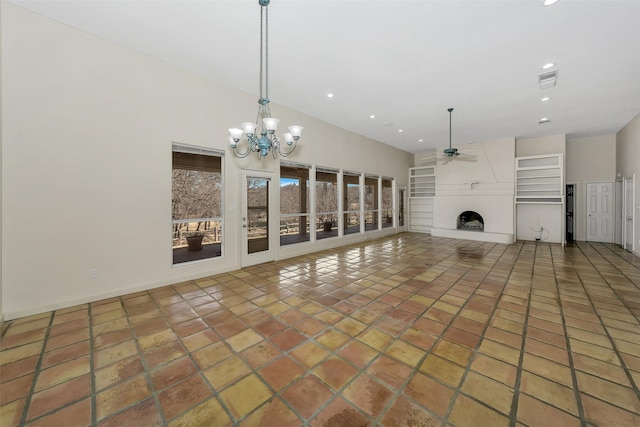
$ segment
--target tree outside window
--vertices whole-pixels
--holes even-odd
[[[172,155],[172,240],[173,264],[221,256],[222,234],[222,175],[221,171],[222,161],[220,156],[179,151],[175,146]]]

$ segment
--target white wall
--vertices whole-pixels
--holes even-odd
[[[516,138],[516,157],[521,157],[537,155],[552,154],[559,153],[566,154],[566,134],[558,134],[549,136],[536,138]]]
[[[616,135],[616,165],[617,173],[622,177],[632,177],[635,173],[635,182],[634,186],[635,196],[635,215],[634,219],[635,223],[634,228],[634,253],[640,257],[640,114],[638,114],[624,127]]]
[[[574,197],[575,207],[574,215],[575,221],[575,240],[586,241],[586,218],[587,212],[586,183],[591,182],[613,182],[616,178],[616,134],[609,134],[588,137],[574,138],[568,138],[566,146],[566,184],[576,184]]]
[[[225,219],[225,258],[172,267],[171,234],[171,141],[227,150],[227,129],[255,116],[257,96],[230,89],[207,79],[40,16],[12,4],[3,2],[2,19],[2,140],[2,305],[7,319],[235,269],[240,266],[240,170],[244,168],[278,171],[278,160],[237,159],[227,152],[225,159]],[[300,151],[294,156],[295,161],[395,177],[398,185],[407,185],[407,170],[414,156],[274,104],[271,109],[284,123],[305,125]],[[93,268],[98,270],[98,279],[90,279],[89,272]],[[323,245],[307,246],[307,251],[317,250]]]

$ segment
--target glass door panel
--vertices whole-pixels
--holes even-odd
[[[275,260],[274,250],[275,246],[273,239],[278,234],[273,232],[274,216],[270,205],[273,198],[273,174],[268,172],[248,171],[243,171],[242,176],[243,195],[242,238],[242,266],[248,266]]]
[[[247,177],[247,228],[247,237],[248,253],[250,254],[269,250],[269,187],[270,183],[268,179],[252,177]]]

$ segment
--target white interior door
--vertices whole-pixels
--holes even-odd
[[[275,212],[273,208],[274,194],[274,174],[269,172],[253,171],[244,170],[242,174],[242,255],[241,263],[243,267],[275,260],[275,248],[277,244],[278,233],[275,227],[276,223]]]
[[[626,250],[631,251],[633,250],[634,218],[634,178],[624,178],[623,183],[623,246]]]
[[[586,192],[587,190],[587,241],[613,243],[614,218],[613,205],[613,182],[603,183],[587,183]]]

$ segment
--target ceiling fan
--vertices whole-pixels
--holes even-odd
[[[453,108],[448,108],[449,116],[449,147],[444,149],[442,153],[437,153],[433,156],[427,157],[422,160],[428,160],[436,158],[444,158],[446,162],[455,158],[462,160],[471,161],[476,161],[476,156],[470,152],[464,152],[466,153],[459,152],[457,148],[452,148],[452,114]]]

